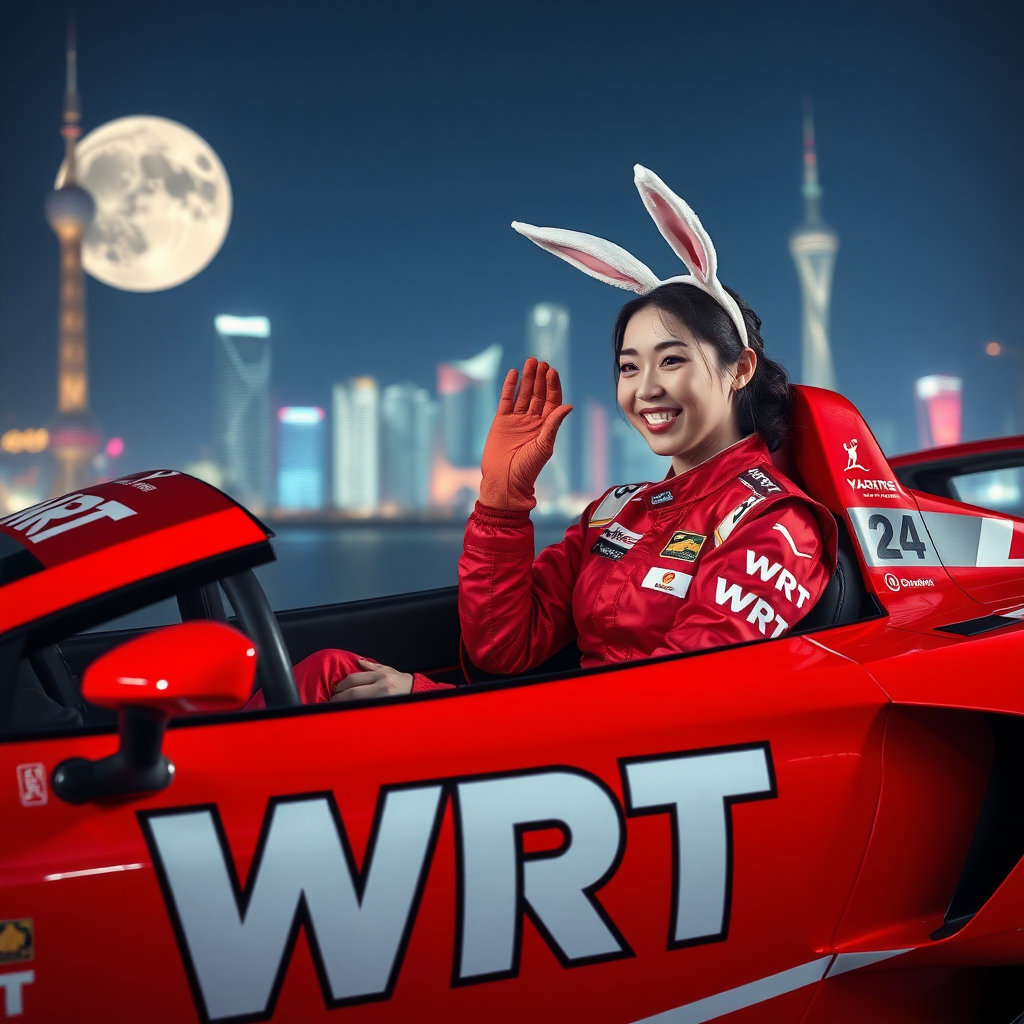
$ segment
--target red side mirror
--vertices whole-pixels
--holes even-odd
[[[206,621],[191,621],[154,631],[120,645],[95,660],[87,669],[83,678],[82,693],[87,700],[100,706],[117,710],[130,706],[150,708],[172,716],[238,709],[246,703],[252,690],[256,667],[256,651],[251,641],[240,632],[222,623]]]
[[[59,763],[51,778],[56,795],[71,803],[159,791],[167,787],[174,778],[174,766],[162,752],[162,739],[169,716],[239,709],[248,701],[256,671],[256,650],[251,641],[235,629],[217,622],[192,621],[151,632],[114,649],[92,662],[84,675],[82,693],[89,702],[119,711],[120,748],[113,754],[95,761],[76,757]]]

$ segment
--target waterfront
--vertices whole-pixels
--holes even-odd
[[[255,570],[274,609],[279,610],[345,602],[454,585],[457,581],[457,563],[462,548],[463,524],[455,523],[422,523],[288,527],[278,529],[272,543],[278,560]],[[148,607],[100,628],[163,624],[179,620],[174,600]],[[535,529],[536,550],[561,539],[567,523],[545,518]]]

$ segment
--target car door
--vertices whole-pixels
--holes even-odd
[[[49,780],[65,757],[103,757],[117,746],[112,733],[0,742],[0,804],[5,840],[0,851],[0,926],[31,938],[0,964],[8,1015],[31,1021],[345,1020],[370,1021],[444,1020],[628,1022],[688,1005],[688,1020],[710,1020],[751,1005],[761,1020],[798,1022],[830,960],[829,949],[865,850],[878,797],[885,698],[862,668],[803,636],[522,684],[492,684],[391,701],[179,719],[165,734],[164,750],[176,767],[173,784],[159,794],[72,805],[55,796]]]

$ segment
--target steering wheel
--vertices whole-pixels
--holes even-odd
[[[292,671],[290,658],[277,620],[260,584],[251,569],[224,579],[220,582],[238,617],[238,623],[244,633],[253,641],[257,651],[257,682],[262,687],[267,708],[298,706],[301,702]]]

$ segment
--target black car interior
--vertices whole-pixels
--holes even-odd
[[[363,652],[402,671],[422,671],[436,681],[466,683],[463,665],[474,683],[496,678],[461,660],[456,587],[273,613],[253,572],[246,571],[181,588],[176,595],[181,620],[210,619],[236,623],[256,644],[260,654],[257,684],[265,689],[271,707],[298,703],[290,666],[326,646]],[[117,722],[115,713],[85,703],[78,684],[87,666],[100,655],[146,630],[142,628],[81,633],[31,649],[17,664],[11,711],[3,732],[22,734],[82,727],[113,727]],[[863,620],[880,614],[880,607],[865,588],[848,532],[840,521],[838,564],[821,598],[794,632],[801,633]],[[533,677],[578,670],[580,654],[574,642],[526,675]]]

